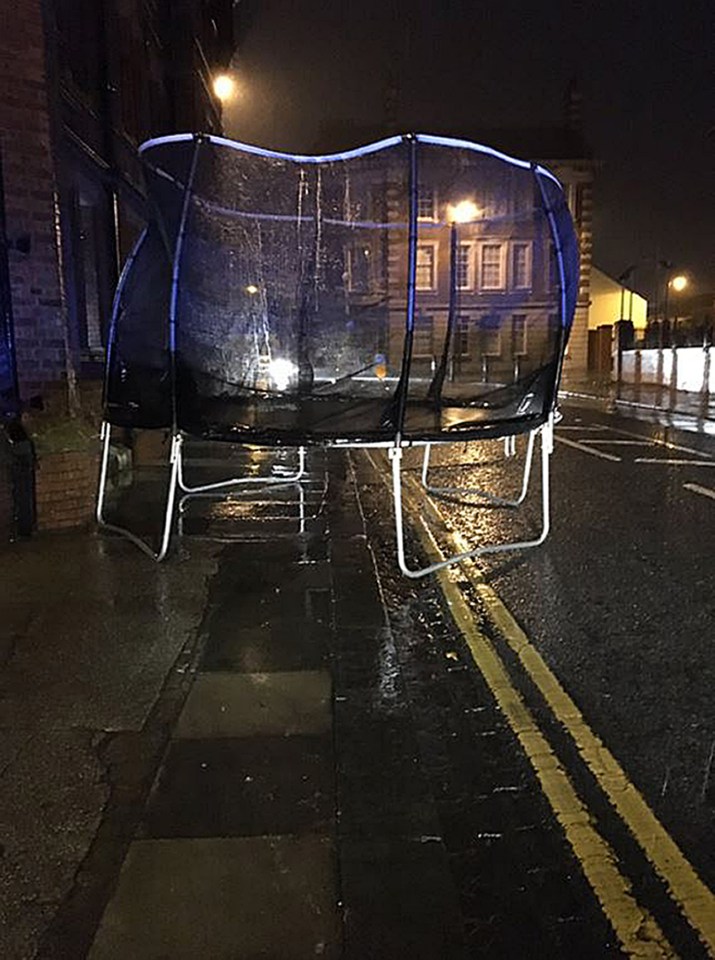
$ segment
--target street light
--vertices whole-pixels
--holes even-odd
[[[681,293],[689,286],[689,280],[687,276],[683,274],[677,274],[670,279],[668,286],[672,289],[674,293]],[[671,342],[674,347],[676,345],[678,325],[677,307],[676,312],[673,320]],[[665,303],[667,308],[668,298],[666,289],[666,294]]]
[[[458,266],[458,225],[472,222],[480,217],[484,213],[472,199],[464,199],[447,206],[447,218],[450,225],[450,251],[449,300],[447,326],[440,363],[436,370],[427,392],[427,398],[440,401],[447,366],[454,327],[456,322]]]
[[[673,275],[674,264],[668,261],[660,261],[659,264],[665,271],[665,282],[663,312],[663,320],[660,341],[660,346],[664,346],[663,337],[664,333],[670,341],[670,331],[668,314],[669,300],[669,293],[671,289],[675,292],[681,292],[687,287],[689,282],[687,277],[683,274],[679,274]]]
[[[455,224],[471,222],[479,218],[483,214],[481,210],[473,200],[469,199],[464,199],[456,203],[448,205],[447,209],[448,219],[453,228]]]
[[[233,99],[236,93],[236,82],[229,74],[218,74],[213,81],[213,91],[218,100],[225,103]]]

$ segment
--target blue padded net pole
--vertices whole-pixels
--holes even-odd
[[[181,215],[174,250],[172,268],[172,277],[168,317],[169,329],[169,335],[168,339],[169,349],[172,414],[172,431],[175,436],[178,431],[177,404],[176,348],[177,314],[179,275],[191,194],[195,177],[200,149],[204,139],[200,133],[194,137],[195,143],[188,176],[185,187]]]
[[[102,407],[106,411],[109,393],[110,372],[112,368],[118,320],[124,288],[133,265],[146,239],[149,229],[145,227],[142,231],[124,265],[119,278],[114,298],[107,339],[103,387]]]
[[[418,235],[418,160],[417,155],[418,143],[416,135],[410,134],[405,137],[409,147],[409,179],[408,183],[409,199],[408,258],[406,321],[401,372],[396,391],[395,399],[397,407],[395,420],[396,434],[396,445],[400,445],[402,437],[409,385],[414,335],[414,323],[416,288],[417,245]]]
[[[442,402],[442,392],[448,364],[452,340],[454,336],[454,328],[456,324],[458,291],[457,280],[458,230],[458,224],[453,220],[450,225],[449,258],[449,291],[448,314],[447,322],[440,362],[435,372],[427,392],[427,398],[433,400],[438,410]]]

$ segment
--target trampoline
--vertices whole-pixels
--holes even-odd
[[[402,572],[414,578],[469,556],[536,545],[546,538],[549,526],[549,464],[557,389],[578,288],[578,246],[563,190],[548,169],[471,142],[418,134],[398,136],[343,153],[323,156],[287,155],[209,135],[183,134],[149,140],[140,149],[153,215],[124,267],[115,297],[106,357],[102,462],[97,504],[97,522],[129,537],[158,561],[166,557],[172,534],[176,496],[228,492],[257,480],[239,476],[203,486],[188,486],[181,466],[185,438],[296,449],[296,470],[287,478],[264,478],[261,482],[297,482],[304,473],[306,447],[385,447],[391,459],[398,561]],[[402,512],[402,455],[406,446],[424,446],[423,483],[427,486],[431,445],[504,438],[508,454],[519,434],[528,435],[522,490],[515,500],[484,492],[489,501],[514,506],[526,498],[535,439],[540,437],[542,526],[534,540],[485,545],[417,571],[406,564]],[[164,430],[172,435],[163,528],[158,551],[130,531],[106,522],[104,515],[112,427]]]

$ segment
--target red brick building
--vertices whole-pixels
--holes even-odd
[[[24,400],[62,379],[97,375],[118,269],[144,221],[143,198],[135,147],[145,138],[179,130],[221,131],[220,107],[211,91],[211,72],[228,63],[233,49],[231,0],[17,0],[0,11],[0,150],[4,175],[8,261],[20,392]]]

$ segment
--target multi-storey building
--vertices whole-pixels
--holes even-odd
[[[508,190],[492,190],[492,197],[471,195],[460,188],[459,178],[435,169],[420,178],[418,225],[416,313],[413,370],[426,376],[440,361],[451,300],[456,300],[457,322],[450,346],[449,371],[486,381],[508,383],[537,362],[541,348],[536,332],[549,329],[538,314],[546,309],[547,291],[552,285],[554,264],[548,253],[548,246],[519,229],[507,210],[498,209],[497,196],[507,197]],[[551,170],[563,185],[579,240],[580,272],[577,305],[563,370],[564,379],[578,379],[586,375],[588,354],[588,313],[590,298],[593,185],[595,165],[579,131],[579,96],[571,91],[566,127],[552,130],[512,131],[458,131],[459,135],[522,159],[534,161]],[[361,229],[345,250],[345,267],[352,301],[367,309],[370,303],[390,302],[389,335],[384,338],[391,357],[400,356],[404,331],[404,311],[396,292],[406,284],[406,238],[393,229],[383,236]],[[399,176],[392,184],[372,182],[369,163],[361,177],[353,177],[352,194],[357,218],[397,222],[405,217],[404,207],[407,185]],[[388,131],[384,129],[326,130],[320,148],[363,144],[384,137]],[[466,200],[474,206],[474,213],[459,225],[456,247],[451,224],[455,205]]]
[[[211,92],[211,72],[228,62],[233,50],[231,0],[19,0],[0,17],[0,149],[2,153],[10,284],[20,391],[25,398],[60,380],[96,373],[110,315],[112,296],[120,265],[144,221],[144,202],[135,147],[147,137],[185,129],[218,132],[221,128],[220,105]]]

